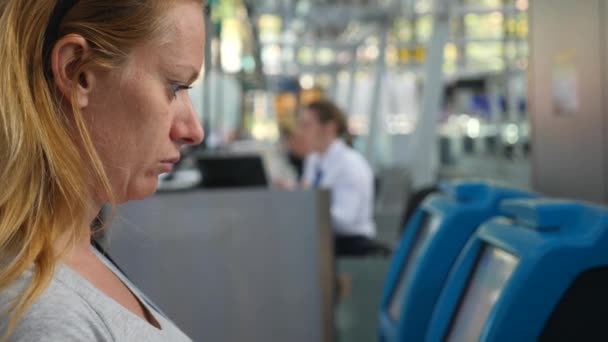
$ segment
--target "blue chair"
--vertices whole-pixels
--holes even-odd
[[[380,340],[385,342],[400,341],[422,341],[427,331],[427,327],[432,315],[434,306],[453,264],[468,240],[482,223],[499,214],[500,203],[505,199],[533,197],[531,193],[482,182],[462,182],[442,186],[442,191],[427,198],[413,216],[402,236],[398,249],[394,255],[382,299],[379,317],[380,329]]]
[[[471,239],[455,265],[436,306],[426,341],[490,341],[495,342],[510,341],[604,341],[608,339],[608,210],[602,208],[575,202],[536,199],[504,202],[503,211],[513,216],[514,220],[503,218],[496,218],[483,225]]]

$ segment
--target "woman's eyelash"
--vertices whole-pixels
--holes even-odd
[[[175,97],[179,91],[184,90],[188,90],[193,88],[190,86],[181,85],[177,84],[172,84],[171,87],[172,92]]]

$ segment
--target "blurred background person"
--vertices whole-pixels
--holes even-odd
[[[298,182],[303,182],[305,160],[312,151],[310,145],[301,129],[296,128],[284,130],[284,142],[286,150],[285,152],[289,163],[294,169],[297,176]]]
[[[303,188],[324,188],[330,191],[331,201],[330,208],[332,225],[335,233],[335,251],[336,255],[364,253],[370,241],[376,234],[376,228],[373,219],[374,189],[374,179],[372,170],[367,161],[357,152],[347,145],[348,131],[345,116],[337,106],[328,100],[317,100],[305,106],[298,120],[298,130],[302,134],[306,144],[311,147],[312,154],[306,159],[303,178]]]

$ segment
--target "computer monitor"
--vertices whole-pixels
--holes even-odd
[[[435,234],[441,223],[441,217],[427,212],[424,217],[422,225],[416,235],[416,239],[406,260],[405,265],[401,271],[398,284],[392,296],[389,306],[389,316],[395,321],[399,321],[401,313],[404,292],[411,276],[413,269],[430,238]]]
[[[469,239],[480,225],[490,218],[501,214],[500,203],[505,199],[534,197],[532,193],[485,182],[470,181],[444,184],[439,192],[428,197],[414,215],[403,235],[392,261],[384,292],[379,315],[381,341],[418,341],[424,338],[435,305],[453,264]]]
[[[446,340],[449,342],[468,341],[478,341],[482,331],[485,321],[494,305],[500,296],[502,290],[510,278],[517,264],[518,258],[511,254],[494,246],[486,245],[482,250],[461,301]]]
[[[259,155],[251,154],[236,155],[226,154],[199,154],[197,157],[197,165],[203,177],[199,187],[206,188],[232,188],[255,187],[267,187],[268,183],[262,159]]]
[[[506,201],[501,209],[513,219],[499,217],[484,223],[467,244],[454,266],[438,300],[424,341],[549,341],[562,340],[571,341],[608,340],[608,327],[605,320],[608,315],[608,209],[584,203],[555,200],[534,199]]]

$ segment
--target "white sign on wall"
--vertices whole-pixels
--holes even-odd
[[[578,72],[576,64],[576,60],[574,52],[562,52],[554,56],[552,75],[552,96],[553,110],[556,115],[573,115],[579,112],[580,102],[578,87]]]

